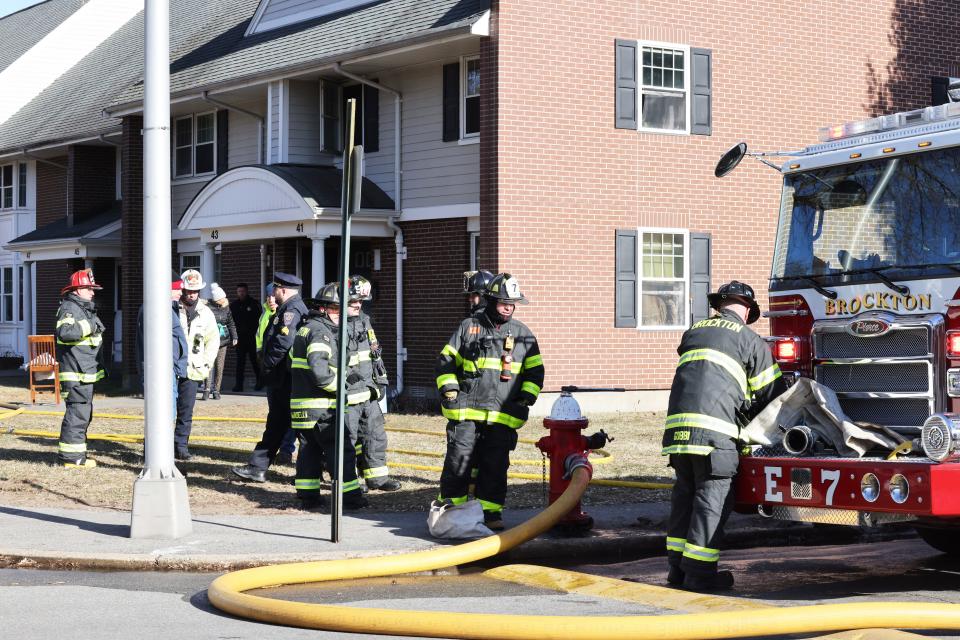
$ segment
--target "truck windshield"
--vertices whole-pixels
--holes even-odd
[[[803,276],[818,276],[821,282],[877,279],[868,270],[881,268],[890,278],[903,278],[922,273],[935,274],[930,265],[960,264],[960,148],[951,148],[879,160],[848,164],[786,175],[784,183],[779,224],[771,278],[782,281]]]

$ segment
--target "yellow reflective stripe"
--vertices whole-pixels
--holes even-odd
[[[455,374],[442,374],[436,378],[438,390],[444,386],[449,384],[458,385],[458,381]]]
[[[714,447],[706,445],[672,445],[664,448],[661,451],[661,455],[681,454],[704,455],[709,455],[714,449]]]
[[[290,409],[304,409],[315,408],[320,409],[335,408],[336,400],[331,398],[291,398],[290,403]]]
[[[77,382],[89,384],[90,383],[94,383],[102,379],[105,375],[105,371],[99,370],[95,373],[63,372],[62,370],[59,374],[59,382]]]
[[[494,512],[501,513],[504,505],[481,499],[478,499],[482,507],[483,511],[490,512]]]
[[[316,342],[308,345],[306,352],[308,354],[316,352],[323,352],[329,355],[332,355],[332,350],[330,346],[324,343],[320,342]]]
[[[56,329],[63,325],[72,325],[76,323],[75,319],[72,317],[66,317],[56,322]]]
[[[683,365],[690,362],[702,360],[706,360],[720,366],[730,374],[738,384],[745,395],[747,388],[747,377],[742,365],[733,358],[726,354],[717,350],[703,348],[705,349],[696,349],[685,352],[680,358],[678,364],[678,368]]]
[[[463,359],[459,352],[450,344],[446,344],[442,350],[440,355],[445,355],[454,358],[458,366],[463,363]]]
[[[350,481],[343,483],[342,492],[345,493],[352,491],[359,490],[360,484],[358,478]]]
[[[688,558],[705,562],[718,562],[720,554],[720,550],[710,548],[697,546],[687,542],[684,547],[683,556]]]
[[[362,350],[364,351],[359,351],[351,355],[348,362],[348,366],[356,366],[362,362],[369,362],[371,359],[371,355],[369,350]]]
[[[714,417],[702,414],[692,413],[681,413],[667,416],[665,423],[665,429],[668,430],[680,427],[692,427],[704,429],[721,433],[728,436],[735,438],[739,437],[739,426]]]
[[[334,393],[336,392],[337,388],[338,381],[336,377],[333,377],[330,382],[322,387],[322,389],[329,392]]]
[[[776,363],[766,369],[756,376],[748,379],[749,387],[751,391],[757,391],[772,383],[777,379],[781,377],[782,373],[778,365]]]
[[[99,336],[89,336],[80,340],[74,341],[64,341],[57,339],[57,343],[61,345],[68,346],[86,345],[89,346],[101,346],[103,338]]]
[[[81,328],[83,332],[82,335],[86,336],[90,335],[93,331],[91,325],[89,321],[85,319],[81,319],[78,323]]]
[[[320,479],[304,479],[296,478],[295,481],[295,488],[299,490],[319,490],[320,486]]]
[[[85,443],[73,444],[69,443],[59,442],[59,451],[63,453],[84,453],[87,451],[87,447]]]
[[[525,421],[505,413],[494,411],[488,411],[486,418],[487,422],[498,423],[516,429],[521,427],[524,425]]]
[[[308,430],[313,428],[317,425],[315,421],[305,421],[291,420],[291,428],[299,430]]]
[[[544,366],[543,365],[542,355],[538,354],[537,355],[531,356],[524,359],[523,364],[523,370],[526,370],[540,366]]]
[[[502,365],[500,357],[494,358],[478,358],[475,360],[464,360],[462,365],[464,371],[476,372],[480,369],[484,369],[501,370]],[[523,364],[519,362],[512,362],[510,368],[513,373],[518,373],[521,371]]]
[[[455,505],[463,504],[467,502],[470,496],[466,496],[452,497],[445,498],[441,495],[438,495],[437,500],[442,501],[448,501]]]
[[[666,539],[666,547],[668,551],[684,552],[683,551],[687,540],[681,538],[669,537],[669,535]]]
[[[387,466],[383,466],[374,468],[364,469],[363,474],[364,479],[383,477],[388,476],[389,472]]]
[[[475,421],[486,421],[487,417],[487,411],[468,408],[452,409],[441,406],[441,411],[443,416],[452,421],[464,421],[468,420]]]
[[[291,354],[290,358],[291,362],[291,368],[296,369],[310,369],[308,362],[306,358],[302,358],[294,357]]]
[[[355,405],[370,400],[371,396],[371,392],[369,388],[368,388],[363,391],[347,395],[348,405]]]
[[[539,396],[541,389],[538,385],[530,381],[524,381],[521,386],[521,390],[529,393],[535,397],[535,398]]]

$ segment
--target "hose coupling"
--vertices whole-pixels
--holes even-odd
[[[571,478],[576,469],[583,468],[587,470],[588,474],[592,477],[592,465],[589,461],[584,453],[580,452],[576,453],[573,453],[567,456],[564,461],[564,472],[563,479],[567,480]]]

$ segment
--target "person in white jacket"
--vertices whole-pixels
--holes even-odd
[[[179,304],[179,317],[181,326],[186,337],[188,352],[187,376],[178,379],[177,414],[174,437],[174,453],[177,460],[187,461],[192,457],[188,449],[188,442],[192,427],[192,419],[199,385],[208,378],[218,353],[220,342],[220,338],[216,320],[212,312],[199,297],[199,293],[205,286],[201,273],[197,270],[189,269],[182,274],[182,292]]]

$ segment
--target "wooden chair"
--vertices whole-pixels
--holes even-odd
[[[56,402],[58,405],[61,400],[59,378],[59,364],[56,359],[55,337],[51,335],[29,335],[28,340],[29,367],[28,371],[30,386],[31,402],[36,404],[36,395],[38,391],[54,391]]]

